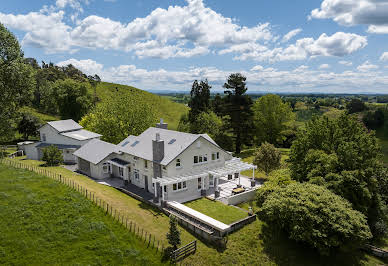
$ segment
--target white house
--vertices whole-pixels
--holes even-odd
[[[167,125],[162,121],[155,127],[151,127],[138,136],[130,136],[116,145],[96,139],[90,141],[73,153],[77,157],[78,171],[97,179],[101,179],[113,176],[123,179],[125,183],[131,183],[153,194],[155,201],[164,200],[183,202],[204,196],[209,189],[218,192],[218,184],[221,177],[232,179],[239,177],[241,171],[256,168],[252,165],[244,162],[239,159],[233,157],[231,153],[224,150],[206,134],[193,134],[175,131],[167,129]]]
[[[51,145],[58,147],[63,152],[63,158],[65,163],[75,163],[76,159],[73,152],[90,141],[95,139],[99,139],[101,135],[90,131],[84,130],[81,125],[70,119],[68,120],[64,120],[48,122],[39,129],[40,138],[40,142],[24,142],[21,148],[25,153],[28,159],[39,160],[43,157],[43,153],[42,149]]]

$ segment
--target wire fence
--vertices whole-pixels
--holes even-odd
[[[124,214],[115,208],[108,202],[98,197],[95,192],[81,185],[73,179],[41,167],[33,166],[22,162],[9,159],[5,158],[0,159],[0,163],[6,165],[16,168],[25,169],[50,178],[60,183],[65,185],[78,192],[82,195],[87,199],[91,201],[97,206],[103,209],[106,215],[110,215],[114,220],[118,222],[142,241],[146,244],[147,248],[155,249],[155,252],[159,252],[163,254],[165,248],[163,242],[158,239],[153,235],[143,228],[138,224],[130,219]]]

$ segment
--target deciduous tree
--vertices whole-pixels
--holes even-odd
[[[278,95],[268,94],[261,97],[254,103],[253,107],[254,115],[255,131],[257,139],[260,143],[266,141],[272,144],[282,143],[284,139],[284,131],[288,128],[287,124],[295,119],[295,116],[289,104],[282,101],[282,99]]]
[[[63,155],[61,150],[60,150],[55,146],[51,145],[43,149],[43,155],[42,160],[45,161],[48,166],[57,166],[63,163]]]
[[[27,140],[29,136],[34,136],[36,135],[38,130],[41,125],[41,122],[39,118],[27,112],[23,112],[19,121],[17,128],[19,132],[19,133],[23,134],[24,139]]]
[[[279,168],[281,164],[281,152],[276,149],[274,145],[270,144],[271,143],[264,142],[256,151],[253,163],[261,170],[264,171],[267,176],[272,171]]]

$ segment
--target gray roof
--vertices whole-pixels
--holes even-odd
[[[97,164],[100,162],[109,155],[114,152],[118,152],[117,150],[117,146],[113,144],[97,139],[93,139],[84,145],[79,149],[73,153],[73,155],[93,163],[93,164]]]
[[[81,129],[84,128],[73,120],[71,119],[67,119],[69,120],[63,120],[47,122],[47,124],[48,124],[61,133],[62,132],[72,131]]]
[[[55,144],[43,142],[41,142],[34,147],[39,148],[44,148],[50,146],[54,146],[58,148],[59,149],[77,149],[81,147],[80,145],[75,145],[59,144]]]
[[[164,141],[165,153],[164,151],[165,156],[161,162],[162,165],[167,165],[186,149],[188,147],[199,138],[204,138],[216,146],[219,147],[207,134],[193,134],[170,130],[151,127],[138,136],[130,136],[117,145],[119,150],[144,159],[152,161],[153,160],[152,151],[152,140],[155,140],[156,133],[160,133],[160,139]]]
[[[82,129],[78,130],[72,131],[60,133],[62,135],[78,140],[85,140],[101,137],[102,135],[92,132],[89,131],[84,129]]]

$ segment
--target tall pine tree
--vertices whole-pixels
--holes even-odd
[[[226,94],[225,105],[225,114],[229,115],[229,127],[233,134],[235,141],[235,151],[237,154],[241,152],[241,146],[245,144],[249,144],[252,139],[251,135],[253,130],[253,112],[251,108],[253,103],[251,97],[245,94],[247,90],[246,83],[246,77],[239,73],[234,73],[229,76],[226,83],[223,86],[225,89],[224,93]]]
[[[189,112],[189,122],[194,123],[198,115],[202,112],[208,112],[210,109],[210,90],[211,86],[209,85],[207,80],[198,82],[196,79],[193,83],[190,95],[190,99],[188,105],[191,108]]]

